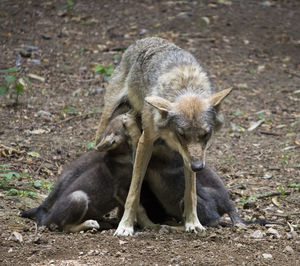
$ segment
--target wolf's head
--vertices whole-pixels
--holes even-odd
[[[230,88],[211,95],[205,98],[203,96],[196,94],[184,94],[176,99],[176,101],[172,102],[157,96],[150,96],[145,98],[146,102],[153,106],[158,111],[154,116],[154,123],[158,130],[159,134],[168,144],[172,148],[179,151],[183,158],[185,165],[195,172],[204,168],[205,164],[205,153],[208,145],[207,145],[213,134],[216,131],[221,127],[222,121],[222,116],[218,113],[220,104],[231,91],[232,89]]]

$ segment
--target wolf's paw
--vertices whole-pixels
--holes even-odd
[[[123,225],[120,223],[114,234],[114,236],[133,236],[134,230],[133,226],[127,226]]]
[[[186,222],[185,225],[185,231],[188,232],[198,233],[199,232],[204,232],[206,230],[199,222],[197,223],[192,223]]]
[[[91,229],[99,229],[100,227],[97,221],[93,220],[88,220],[84,222],[83,225],[85,226],[86,230]]]

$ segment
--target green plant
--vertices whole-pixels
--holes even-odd
[[[94,149],[96,146],[95,140],[92,141],[87,143],[86,146],[87,149]]]
[[[60,8],[61,10],[65,10],[74,6],[75,2],[74,4],[74,1],[70,0],[67,0],[65,5]]]
[[[265,115],[263,113],[259,113],[258,117],[260,121],[261,120],[265,120]]]
[[[0,188],[1,188],[5,189],[13,178],[19,178],[20,176],[20,174],[16,172],[12,172],[8,167],[7,165],[0,165]]]
[[[237,117],[244,114],[244,112],[238,109],[234,112],[234,116]]]
[[[67,105],[66,104],[62,110],[63,112],[68,114],[72,114],[76,115],[77,114],[77,110],[75,106]]]
[[[110,65],[106,67],[104,65],[100,64],[98,65],[94,68],[94,72],[101,75],[104,75],[104,81],[108,81],[114,70],[114,67],[111,65]]]
[[[284,188],[282,186],[278,186],[277,188],[280,192],[282,196],[285,196],[286,192]]]
[[[18,104],[19,100],[19,96],[23,93],[25,84],[26,85],[31,86],[31,84],[26,76],[22,76],[23,70],[22,68],[14,67],[12,68],[0,70],[0,73],[6,73],[4,80],[4,83],[0,85],[0,96],[2,96],[6,95],[9,91],[14,91],[12,92],[16,95],[15,100],[15,104]]]
[[[300,184],[296,183],[291,184],[287,185],[292,188],[299,189],[300,189]]]
[[[244,206],[250,203],[251,203],[255,202],[258,196],[257,194],[254,194],[248,197],[245,196],[239,201],[237,206],[239,207],[237,208],[244,208]]]
[[[23,197],[36,198],[37,195],[35,194],[37,193],[32,190],[23,190],[15,189],[12,189],[8,190],[5,194],[9,196],[16,196]]]
[[[51,191],[54,188],[55,184],[56,183],[50,183],[44,180],[40,180],[38,181],[34,181],[32,184],[33,187],[37,189],[43,188],[49,190],[47,191]]]

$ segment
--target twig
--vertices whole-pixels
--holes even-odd
[[[69,121],[75,119],[83,119],[89,116],[89,115],[100,114],[100,112],[95,112],[91,113],[83,114],[80,115],[69,117],[63,120],[59,121],[54,124],[57,124],[58,125]]]
[[[35,225],[35,231],[34,236],[36,236],[38,231],[38,227],[36,222],[34,223]]]
[[[90,79],[85,79],[87,80],[82,79],[78,79],[70,77],[70,79],[78,82],[89,82],[97,80],[96,78]]]
[[[255,198],[258,199],[259,199],[271,197],[283,195],[282,194],[281,192],[271,192],[267,194],[259,195]],[[290,195],[291,193],[291,191],[286,191],[285,190],[284,195]]]
[[[35,174],[38,174],[40,170],[45,162],[45,161],[44,159],[38,168],[35,172]]]
[[[300,78],[300,74],[297,73],[293,71],[289,70],[284,70],[284,72],[293,76],[295,76],[299,78]]]
[[[266,131],[261,130],[263,131],[260,131],[261,134],[269,135],[278,136],[282,135],[274,132]]]

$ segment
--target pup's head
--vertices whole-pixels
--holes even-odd
[[[111,120],[103,134],[102,140],[100,142],[97,146],[97,150],[101,151],[105,151],[114,150],[119,147],[123,144],[127,143],[128,139],[126,129],[124,125],[127,115],[128,114],[122,114],[115,117],[115,118]]]
[[[146,97],[146,102],[153,106],[157,111],[154,116],[154,123],[161,137],[167,142],[170,147],[179,151],[183,158],[185,165],[194,171],[199,171],[205,167],[205,154],[208,142],[215,131],[216,131],[221,127],[222,121],[222,116],[218,113],[220,104],[231,91],[231,88],[219,92],[204,98],[202,96],[195,94],[186,94],[180,97],[173,102],[167,100],[157,96]]]

